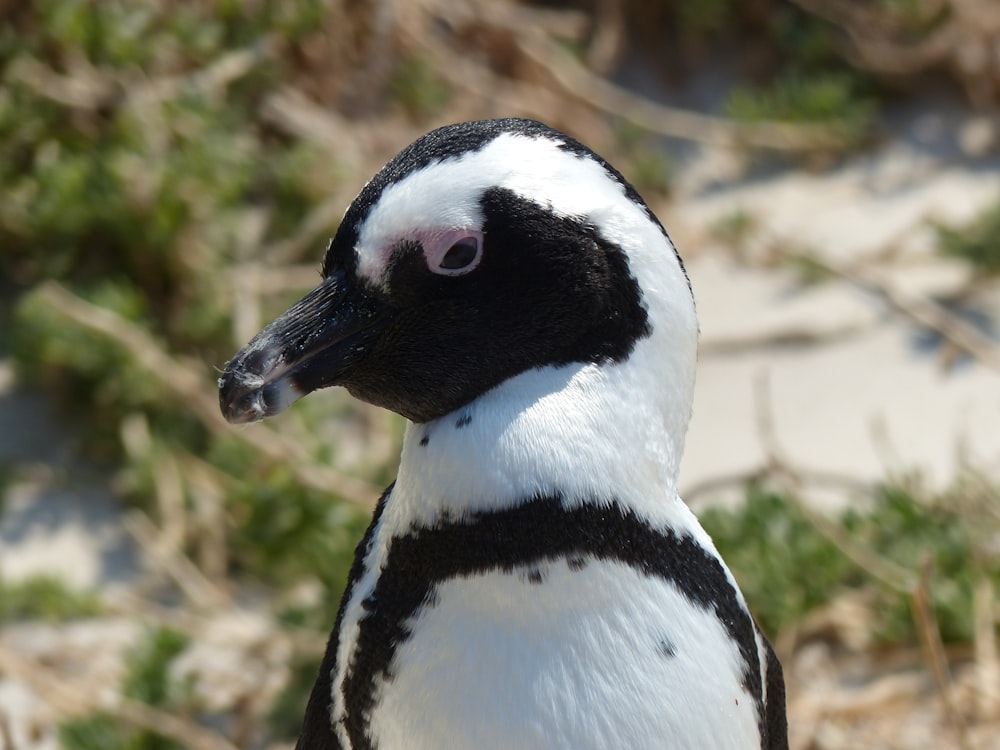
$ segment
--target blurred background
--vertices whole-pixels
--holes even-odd
[[[792,748],[995,748],[1000,742],[1000,660],[996,645],[1000,575],[1000,119],[1000,3],[990,0],[588,0],[546,3],[508,0],[0,0],[0,749],[291,748],[358,540],[380,491],[393,478],[403,421],[334,390],[315,395],[269,423],[233,429],[219,416],[215,381],[227,359],[265,323],[316,283],[324,247],[354,194],[392,154],[433,126],[509,114],[539,118],[587,143],[622,170],[658,213],[687,262],[699,307],[702,339],[698,387],[681,488],[716,540],[786,666]]]

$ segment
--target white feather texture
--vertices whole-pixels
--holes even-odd
[[[654,750],[735,750],[760,744],[755,703],[739,684],[740,654],[717,617],[696,607],[668,582],[644,576],[624,564],[590,562],[581,570],[571,570],[563,560],[544,568],[544,584],[531,584],[521,572],[456,579],[439,586],[435,606],[426,608],[411,624],[413,634],[396,653],[400,668],[393,680],[383,684],[371,728],[375,747],[420,750],[463,748],[482,750]]]

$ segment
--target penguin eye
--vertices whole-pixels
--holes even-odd
[[[448,250],[442,259],[440,265],[442,269],[456,270],[464,268],[473,262],[478,252],[478,244],[474,238],[470,237],[466,237],[455,242]]]
[[[475,230],[464,230],[462,231],[449,231],[435,237],[426,239],[423,244],[429,268],[432,272],[440,275],[455,276],[466,274],[475,269],[481,260],[483,249],[483,233]]]

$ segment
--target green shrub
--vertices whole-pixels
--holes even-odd
[[[17,582],[8,582],[0,578],[0,622],[37,619],[55,622],[62,622],[76,619],[94,617],[102,613],[102,608],[98,598],[94,593],[73,591],[61,581],[49,576],[36,576]]]
[[[186,648],[188,641],[186,636],[166,628],[152,630],[128,655],[122,691],[126,697],[157,708],[175,709],[188,700],[188,687],[174,683],[170,673],[170,665]],[[154,732],[130,727],[109,713],[97,712],[61,723],[58,734],[64,750],[183,750],[182,744]]]
[[[755,616],[765,631],[773,636],[801,620],[805,615],[836,596],[838,592],[864,584],[865,576],[790,503],[780,496],[756,487],[750,487],[745,507],[734,510],[712,509],[700,515],[701,521],[739,582]]]
[[[1000,200],[983,210],[977,217],[962,227],[935,226],[938,247],[943,254],[965,260],[978,270],[987,273],[995,273],[1000,271]]]
[[[726,105],[726,113],[734,119],[746,122],[774,121],[796,123],[834,124],[842,127],[850,142],[857,143],[871,130],[876,110],[874,100],[862,92],[856,76],[845,73],[806,73],[800,70],[792,70],[779,76],[767,86],[756,88],[741,86],[732,91]]]
[[[911,608],[910,593],[889,588],[842,551],[802,514],[796,503],[757,487],[750,487],[746,505],[736,510],[711,509],[701,515],[702,522],[738,579],[756,617],[768,634],[775,635],[848,589],[868,589],[875,595],[875,638],[881,642],[917,644],[918,638]],[[981,528],[982,520],[962,512],[961,506],[942,498],[926,499],[902,486],[887,485],[878,491],[869,509],[848,511],[838,522],[844,531],[871,552],[913,573],[917,581],[926,556],[932,562],[931,599],[942,638],[948,642],[970,642],[973,637],[973,583],[983,574],[1000,588],[1000,560],[979,554],[972,531]]]

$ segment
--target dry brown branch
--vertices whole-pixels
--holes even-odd
[[[873,273],[853,270],[818,257],[813,260],[835,275],[858,286],[881,296],[897,310],[918,323],[938,333],[957,348],[993,370],[1000,372],[1000,348],[989,338],[969,323],[953,314],[929,298],[910,295]]]
[[[997,622],[996,597],[993,581],[986,573],[980,572],[977,578],[974,594],[974,639],[976,680],[977,714],[982,720],[996,717],[1000,708],[1000,659],[998,655],[996,631]]]
[[[310,210],[304,221],[300,223],[297,230],[292,236],[272,243],[261,251],[260,256],[270,265],[278,266],[301,258],[307,248],[317,245],[331,234],[331,229],[339,225],[340,220],[359,187],[358,185],[342,186]],[[319,265],[319,255],[324,248],[317,247],[317,269]],[[319,276],[313,276],[313,286],[319,282]]]
[[[247,341],[261,328],[261,295],[257,282],[259,277],[255,272],[231,277],[230,299],[232,304],[232,324],[235,341]],[[252,262],[260,250],[267,228],[270,223],[272,211],[262,209],[250,209],[244,212],[244,217],[240,222],[239,236],[234,249],[234,263],[238,268],[251,264],[255,271],[258,267]]]
[[[887,76],[913,75],[933,70],[943,70],[952,74],[964,87],[969,100],[976,106],[987,108],[994,106],[1000,93],[1000,65],[995,50],[1000,37],[1000,6],[992,0],[923,0],[905,5],[882,3],[861,3],[850,0],[793,0],[800,8],[842,29],[847,40],[840,48],[841,56],[856,67]],[[920,24],[937,24],[921,32],[913,29]]]
[[[172,552],[180,552],[188,533],[189,522],[185,499],[184,485],[178,464],[174,456],[170,452],[165,452],[154,462],[153,476],[158,515],[162,531],[159,535],[164,545]]]
[[[563,95],[583,102],[600,111],[631,120],[648,131],[662,135],[722,147],[753,147],[792,152],[843,149],[847,139],[839,127],[827,125],[801,125],[778,122],[744,123],[662,105],[626,90],[590,72],[568,54],[537,34],[522,34],[516,40],[520,51],[548,72]]]
[[[140,413],[128,416],[121,424],[121,441],[132,461],[140,461],[151,468],[155,489],[159,527],[155,535],[160,553],[167,557],[182,555],[185,544],[190,540],[194,542],[199,552],[200,569],[212,580],[223,580],[226,570],[227,550],[225,542],[227,524],[223,516],[222,501],[225,477],[221,471],[185,451],[160,450],[154,457],[154,447],[146,416]],[[189,516],[187,498],[191,501],[195,524]],[[180,465],[181,458],[184,462],[183,472]]]
[[[231,602],[227,594],[204,576],[201,572],[180,550],[173,547],[168,540],[161,539],[161,534],[144,513],[134,509],[126,514],[124,520],[125,528],[136,541],[137,547],[153,568],[162,571],[175,581],[188,599],[197,607],[204,609],[227,607]]]
[[[428,0],[426,17],[439,19],[443,24],[464,29],[484,26],[506,32],[513,28],[519,33],[509,33],[511,42],[525,59],[545,72],[558,91],[560,100],[575,100],[599,112],[627,118],[653,133],[723,147],[754,147],[793,152],[840,150],[846,140],[840,128],[827,125],[801,125],[777,122],[743,123],[662,105],[613,84],[587,69],[557,45],[544,30],[508,20],[509,6],[487,13],[479,13],[477,8]],[[461,71],[454,65],[455,51],[441,50],[441,36],[400,29],[409,44],[420,49],[421,53],[449,83],[478,96],[488,95],[491,102],[497,102],[514,111],[535,113],[540,103],[552,100],[552,92],[546,87],[519,82],[515,87],[467,56]]]
[[[238,267],[230,267],[226,272],[228,279],[225,284],[236,284],[238,277],[244,274],[249,275],[253,280],[248,284],[264,296],[277,294],[304,293],[315,287],[321,280],[319,262],[277,266],[261,265],[251,261]]]
[[[884,31],[892,26],[886,13],[861,4],[839,0],[792,0],[802,9],[842,28],[851,40],[853,47],[852,62],[860,67],[876,72],[892,75],[904,75],[917,73],[941,64],[949,59],[961,37],[961,29],[953,22],[948,22],[921,39],[907,43],[894,40]]]
[[[2,741],[2,750],[16,750],[16,746],[10,729],[9,718],[6,711],[0,710],[0,741]]]
[[[718,337],[703,340],[699,344],[699,353],[702,357],[707,354],[732,354],[772,347],[803,346],[812,346],[836,342],[851,338],[870,330],[870,322],[849,322],[836,326],[815,327],[792,321],[778,329],[750,335],[736,336],[730,338]]]
[[[26,685],[40,698],[63,715],[76,716],[97,711],[105,712],[137,728],[152,731],[176,741],[190,750],[238,750],[238,748],[221,736],[194,723],[168,714],[160,709],[126,698],[120,698],[114,703],[107,703],[100,698],[104,691],[95,690],[93,685],[75,685],[45,665],[36,661],[25,659],[0,643],[0,671]]]
[[[229,567],[228,533],[230,525],[226,516],[225,499],[225,487],[229,478],[213,466],[184,451],[180,456],[183,466],[183,470],[193,503],[193,518],[196,529],[192,535],[199,569],[212,581],[224,581]]]
[[[438,36],[423,33],[418,29],[400,28],[401,37],[411,48],[419,50],[421,57],[434,67],[435,72],[452,87],[486,103],[485,114],[482,107],[474,106],[453,119],[465,119],[498,112],[513,113],[545,120],[553,120],[553,94],[546,88],[524,81],[502,77],[478,59],[470,56],[465,58],[461,67],[454,65],[455,52],[439,42]]]
[[[270,460],[287,464],[298,480],[307,486],[326,492],[335,492],[350,502],[369,508],[380,494],[379,489],[362,480],[347,477],[324,466],[318,466],[309,459],[302,447],[265,425],[257,425],[250,429],[236,429],[226,423],[219,410],[217,394],[207,386],[215,380],[194,363],[185,362],[164,352],[148,333],[111,311],[86,302],[55,282],[41,284],[35,293],[55,312],[81,328],[103,335],[128,351],[133,360],[175,397],[180,405],[194,415],[213,433],[225,433],[250,445]]]
[[[319,106],[305,94],[292,86],[286,85],[265,97],[260,109],[261,119],[290,135],[311,141],[330,153],[331,159],[340,171],[356,175],[371,174],[383,163],[386,152],[392,150],[392,146],[379,139],[370,127],[358,127],[329,108]],[[313,207],[292,236],[273,242],[258,254],[268,265],[279,266],[299,259],[309,247],[327,238],[333,228],[339,224],[344,212],[361,185],[353,181],[346,181],[338,184],[324,200]]]
[[[9,81],[19,83],[29,88],[38,95],[59,104],[73,109],[96,110],[108,105],[121,95],[121,89],[112,78],[94,68],[84,59],[76,63],[71,75],[60,75],[44,64],[33,58],[27,57],[15,61],[10,65],[7,71]]]
[[[15,62],[8,71],[12,79],[30,88],[38,95],[72,109],[95,110],[103,108],[119,100],[124,103],[145,105],[174,97],[183,88],[216,95],[235,80],[245,75],[262,62],[275,54],[277,46],[273,39],[266,39],[247,48],[231,51],[199,71],[175,76],[164,76],[153,79],[140,78],[133,80],[93,66],[82,54],[73,55],[68,65],[69,73],[64,75],[55,72],[48,66],[33,58],[23,58]]]
[[[788,460],[778,441],[772,414],[767,380],[763,378],[755,384],[758,428],[767,458],[763,474],[785,486],[787,496],[814,526],[846,556],[880,582],[910,598],[923,652],[936,687],[946,720],[957,738],[957,746],[965,750],[972,747],[967,727],[956,704],[948,659],[933,612],[930,593],[930,558],[926,559],[918,575],[900,566],[861,544],[839,526],[815,511],[799,499],[802,486],[808,481],[809,472],[798,469]],[[988,615],[979,614],[978,618],[989,635],[982,648],[995,647],[993,632],[996,623],[992,613],[992,582],[986,580],[989,602]],[[977,675],[981,681],[991,679],[993,672]],[[991,658],[984,658],[986,667],[996,662],[994,652]],[[822,713],[826,715],[829,702],[824,698]],[[871,706],[867,704],[862,714],[870,714]],[[990,684],[989,695],[996,692]],[[977,657],[982,647],[977,643]],[[804,710],[800,704],[796,710]]]
[[[358,156],[371,152],[371,137],[366,135],[364,129],[353,126],[334,111],[318,105],[302,92],[287,83],[266,96],[259,111],[262,121],[277,127],[287,134],[308,140],[321,146],[352,164],[360,160]]]
[[[424,3],[427,16],[437,16],[452,22],[466,23],[474,18],[496,29],[500,29],[513,34],[523,33],[527,29],[532,29],[553,38],[578,42],[584,40],[588,27],[596,22],[582,11],[567,7],[549,8],[515,2],[498,2],[494,0],[480,0],[461,4],[447,1],[433,0]],[[620,0],[600,0],[600,5],[622,6]],[[602,33],[597,29],[593,29],[594,34]]]
[[[960,351],[971,356],[982,364],[1000,373],[1000,346],[970,323],[955,315],[932,299],[907,293],[874,271],[842,264],[821,256],[810,254],[807,260],[832,276],[839,278],[884,299],[896,310],[919,324],[936,332]],[[768,247],[771,263],[796,261],[802,258],[801,253],[789,251],[780,240],[762,240]],[[879,255],[891,255],[894,243],[890,242],[887,249]]]
[[[858,720],[870,715],[874,712],[884,712],[901,708],[914,701],[926,688],[926,677],[913,671],[901,674],[888,675],[862,688],[832,693],[825,691],[819,693],[807,691],[794,698],[795,714],[797,719],[821,717],[833,717],[852,720]]]
[[[941,637],[931,603],[930,586],[932,567],[932,559],[928,556],[924,559],[917,585],[911,590],[911,603],[921,642],[934,679],[947,721],[955,733],[961,750],[967,750],[971,748],[965,724],[954,702],[950,672]]]
[[[593,25],[593,34],[587,50],[587,65],[592,71],[603,75],[609,73],[622,54],[628,43],[624,3],[619,0],[597,0]]]
[[[217,610],[170,607],[124,590],[117,590],[102,597],[102,605],[110,612],[137,618],[143,621],[182,632],[192,639],[206,641],[206,633],[211,631],[205,624],[216,617]],[[295,652],[312,657],[319,657],[324,653],[328,634],[301,629],[292,629],[276,622],[270,630],[270,637],[273,641],[287,642]],[[239,606],[235,603],[231,606],[226,606],[225,611],[230,614]],[[254,615],[260,615],[259,610],[254,610]]]

